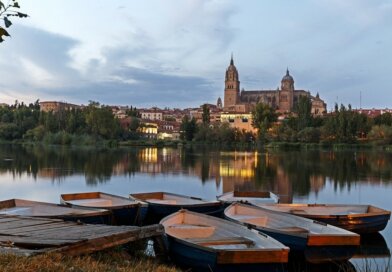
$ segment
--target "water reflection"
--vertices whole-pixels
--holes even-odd
[[[101,190],[106,192],[125,196],[131,192],[154,191],[164,190],[207,198],[213,198],[217,195],[234,189],[245,190],[269,190],[280,195],[281,202],[288,203],[299,201],[325,203],[362,203],[378,205],[386,209],[392,210],[392,203],[389,199],[392,194],[392,153],[374,150],[356,151],[284,151],[271,150],[267,152],[245,151],[226,151],[195,147],[174,149],[160,148],[99,149],[75,147],[54,147],[11,145],[0,145],[0,198],[4,199],[16,197],[42,201],[56,202],[60,193],[70,193],[93,190]],[[390,254],[388,247],[392,246],[392,228],[390,222],[382,236],[364,237],[356,258],[345,264],[346,270],[340,271],[370,271],[367,266],[382,268],[375,271],[388,271]],[[299,262],[298,268],[290,271],[329,271],[338,271],[334,265],[319,267]]]
[[[9,145],[0,145],[0,173],[10,173],[15,177],[25,174],[34,178],[48,178],[55,182],[63,182],[68,176],[77,175],[84,175],[87,185],[95,185],[109,181],[113,176],[126,175],[133,175],[137,173],[143,173],[154,176],[160,174],[184,175],[198,177],[203,183],[209,180],[215,180],[217,187],[221,185],[223,192],[235,189],[250,190],[254,189],[263,190],[271,190],[280,195],[282,202],[291,203],[294,195],[305,196],[312,192],[316,194],[325,187],[327,179],[331,181],[335,191],[345,188],[349,189],[359,181],[364,181],[371,184],[389,183],[391,179],[392,165],[392,155],[389,153],[374,151],[340,152],[330,151],[294,151],[286,152],[272,151],[261,153],[253,151],[228,151],[211,150],[204,148],[191,148],[175,149],[161,148],[103,149],[56,147]]]

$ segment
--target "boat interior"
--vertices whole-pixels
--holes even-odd
[[[162,204],[173,205],[180,204],[182,205],[187,204],[191,205],[194,204],[198,204],[207,203],[207,201],[200,199],[202,198],[183,196],[169,193],[161,192],[150,192],[152,193],[147,193],[131,194],[130,196],[135,199],[152,203]]]
[[[133,200],[123,197],[106,194],[99,192],[87,192],[89,193],[67,194],[61,194],[61,198],[63,202],[73,205],[89,207],[97,207],[106,208],[116,206],[123,206],[137,204]]]
[[[371,213],[375,213],[386,212],[386,210],[381,209],[374,206],[368,205],[336,205],[314,204],[287,204],[265,205],[261,204],[260,207],[265,208],[271,210],[289,213],[301,215],[301,214],[318,215],[324,216],[345,215],[357,215]]]
[[[339,234],[349,234],[350,232],[324,223],[286,214],[284,214],[273,212],[253,206],[236,203],[228,207],[225,211],[225,215],[230,218],[243,223],[254,225],[259,227],[298,234]]]
[[[97,211],[77,209],[62,206],[50,203],[38,202],[26,200],[18,199],[9,199],[11,200],[1,201],[0,204],[0,214],[7,215],[33,216],[50,216],[73,215],[92,214],[97,212]]]
[[[207,216],[201,215],[186,211],[180,211],[166,218],[161,221],[165,228],[165,232],[169,235],[186,241],[191,243],[216,249],[250,249],[263,248],[282,249],[283,245],[270,238],[258,235],[257,233],[246,228],[240,227],[236,224],[216,218],[211,219]]]

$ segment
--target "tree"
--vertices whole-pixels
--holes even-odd
[[[210,122],[210,110],[207,104],[204,104],[202,108],[203,110],[202,117],[202,121],[204,125],[208,125]]]
[[[1,26],[0,27],[0,43],[4,41],[3,36],[7,37],[11,36],[10,35],[6,29],[7,28],[9,28],[12,24],[11,20],[8,18],[16,16],[15,17],[23,18],[28,17],[28,15],[24,13],[22,13],[18,11],[20,8],[19,3],[15,0],[13,0],[9,1],[7,5],[6,5],[0,0],[0,20],[3,20],[5,28]]]
[[[296,106],[296,111],[298,115],[297,130],[300,131],[307,127],[311,126],[312,122],[311,107],[311,102],[309,97],[305,96],[300,96],[298,102]]]
[[[183,119],[180,127],[181,133],[181,139],[188,141],[192,141],[197,131],[197,126],[196,121],[194,118],[190,119],[188,115],[185,115]]]
[[[258,130],[258,137],[261,142],[264,142],[266,138],[266,134],[268,130],[277,119],[277,116],[274,110],[269,105],[261,103],[258,103],[252,112],[253,121],[252,122],[253,127],[257,128]]]

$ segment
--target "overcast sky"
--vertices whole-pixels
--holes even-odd
[[[362,94],[362,108],[392,108],[392,0],[273,0],[249,0],[245,1],[229,0],[71,0],[44,0],[34,1],[20,0],[21,11],[31,15],[26,19],[14,19],[10,32],[12,36],[0,45],[0,102],[13,103],[16,99],[25,102],[55,100],[86,105],[90,99],[104,104],[119,105],[174,107],[183,107],[197,106],[205,102],[216,103],[217,98],[223,96],[225,70],[229,64],[231,52],[240,75],[241,87],[246,90],[263,89],[277,89],[287,67],[294,78],[296,89],[305,89],[318,94],[327,102],[329,111],[335,102],[349,104],[359,108]]]

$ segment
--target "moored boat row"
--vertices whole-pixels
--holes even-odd
[[[357,250],[361,236],[352,232],[363,233],[371,233],[380,231],[385,227],[390,217],[390,212],[370,205],[335,205],[313,204],[276,204],[278,197],[271,193],[257,192],[233,192],[222,195],[216,200],[208,200],[164,192],[130,194],[129,198],[98,192],[61,194],[62,205],[14,199],[0,202],[0,214],[32,216],[79,221],[87,223],[97,223],[127,225],[141,224],[144,220],[148,210],[165,228],[167,246],[174,260],[203,268],[209,267],[222,268],[247,267],[247,269],[262,267],[268,267],[269,271],[279,271],[287,260],[288,252],[302,252],[308,262],[319,263],[330,261],[344,261],[350,259]],[[211,216],[222,215],[225,206],[224,216],[226,220]]]
[[[218,271],[222,270],[237,271],[240,269],[266,271],[284,271],[284,264],[288,262],[288,258],[289,248],[272,238],[234,223],[218,218],[184,210],[181,210],[168,216],[161,220],[161,224],[164,226],[166,235],[169,252],[174,261],[180,264],[210,271]]]

